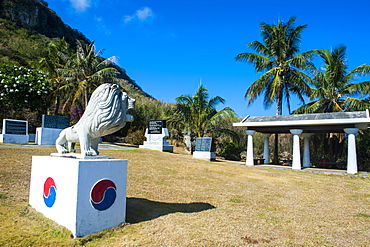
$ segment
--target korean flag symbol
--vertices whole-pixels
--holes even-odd
[[[107,179],[102,179],[95,183],[91,190],[90,196],[90,200],[93,207],[97,210],[102,211],[107,209],[111,207],[115,201],[116,197],[116,186],[111,180]]]
[[[50,177],[48,177],[45,182],[44,184],[43,197],[45,203],[48,208],[49,206],[49,208],[53,206],[56,200],[56,186],[54,180]]]

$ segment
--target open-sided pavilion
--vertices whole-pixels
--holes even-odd
[[[346,133],[348,136],[348,146],[347,173],[352,174],[358,173],[356,150],[356,136],[359,130],[364,130],[368,128],[370,124],[369,110],[364,111],[354,112],[316,113],[318,114],[300,114],[273,116],[253,117],[246,117],[241,122],[232,124],[233,126],[245,128],[248,136],[247,149],[246,165],[250,166],[254,166],[253,141],[253,135],[257,132],[263,133],[264,139],[264,159],[266,164],[270,162],[269,141],[270,134],[289,133],[293,134],[293,148],[292,169],[299,170],[303,167],[310,167],[311,163],[310,161],[309,140],[312,133]],[[303,159],[301,165],[301,159],[299,139],[301,134],[304,138],[304,149]]]

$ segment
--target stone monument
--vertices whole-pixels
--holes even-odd
[[[148,127],[145,132],[146,141],[144,141],[144,144],[139,146],[139,148],[144,148],[154,150],[170,152],[173,152],[173,146],[169,145],[169,144],[166,140],[167,137],[169,137],[168,129],[166,127],[166,121],[164,120],[153,120],[148,122]]]
[[[97,141],[102,136],[115,132],[124,126],[126,122],[133,121],[133,117],[127,114],[127,110],[134,107],[134,100],[125,93],[121,92],[119,86],[112,84],[103,84],[94,91],[84,114],[76,125],[64,129],[56,142],[58,153],[50,156],[32,156],[32,166],[29,204],[49,218],[64,226],[71,231],[74,237],[81,237],[115,227],[126,221],[126,198],[127,160],[115,159],[110,159],[106,156],[98,155],[98,145]],[[75,142],[81,143],[81,153],[69,153]],[[69,148],[65,147],[66,141],[70,142]]]
[[[199,137],[196,139],[196,143],[195,150],[193,153],[193,158],[202,159],[212,161],[212,160],[216,160],[215,148],[215,144],[214,143],[213,138],[209,137]]]
[[[0,134],[0,142],[4,143],[19,144],[28,144],[29,140],[28,129],[28,121],[23,120],[3,119],[3,125],[2,134]]]
[[[44,114],[43,116],[42,114],[42,127],[38,127],[36,130],[36,138],[35,140],[36,144],[41,145],[54,145],[61,131],[66,128],[70,126],[70,117],[48,115]]]

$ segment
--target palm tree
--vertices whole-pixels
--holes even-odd
[[[213,132],[226,133],[232,136],[233,132],[231,130],[219,128],[217,127],[217,123],[227,118],[235,118],[236,116],[235,112],[230,108],[226,107],[218,111],[215,107],[220,103],[224,104],[225,101],[222,97],[218,96],[209,99],[208,90],[204,86],[200,85],[197,90],[194,96],[186,95],[182,95],[176,98],[176,107],[172,117],[169,122],[173,126],[178,128],[179,126],[185,131],[187,135],[201,137],[208,135],[209,137]]]
[[[370,74],[370,66],[363,65],[359,66],[348,72],[348,68],[346,56],[346,46],[341,45],[331,51],[324,49],[317,50],[318,55],[324,60],[323,69],[319,70],[316,70],[312,84],[315,88],[311,88],[311,94],[309,98],[310,102],[298,108],[294,113],[320,113],[331,112],[352,111],[365,110],[370,108],[369,100],[365,97],[369,97],[370,81],[355,83],[353,82],[361,76],[368,75]]]
[[[248,48],[251,48],[258,53],[242,53],[236,56],[236,60],[247,62],[253,64],[256,72],[263,72],[263,75],[249,86],[245,94],[245,98],[248,99],[248,105],[252,104],[257,97],[264,93],[264,105],[267,109],[276,101],[276,115],[282,115],[282,109],[284,97],[287,103],[289,113],[290,111],[290,93],[297,95],[298,99],[304,102],[304,96],[310,94],[310,88],[307,83],[312,79],[302,71],[306,70],[310,70],[315,66],[309,61],[314,55],[314,51],[309,51],[298,55],[301,36],[301,34],[308,25],[293,26],[296,19],[293,15],[286,23],[279,21],[277,25],[262,23],[260,25],[263,42],[254,41],[247,45]],[[278,162],[278,135],[276,132],[275,139],[274,164]]]
[[[83,44],[80,40],[77,43],[77,50],[75,55],[71,60],[64,72],[64,77],[65,83],[60,89],[69,94],[70,96],[65,105],[72,105],[81,104],[84,110],[92,93],[100,84],[106,82],[111,82],[115,79],[118,72],[112,65],[112,62],[108,59],[101,58],[102,51],[96,52],[94,42],[87,44]]]
[[[55,110],[55,114],[58,114],[59,106],[63,97],[63,93],[61,92],[60,88],[63,84],[63,77],[61,71],[65,68],[72,53],[69,45],[64,39],[60,39],[54,40],[49,44],[45,50],[45,55],[39,61],[38,67],[47,75],[47,77],[51,82],[53,86],[53,92],[52,97],[55,104],[56,105]]]
[[[256,98],[264,92],[264,106],[268,108],[276,101],[276,115],[282,115],[282,107],[284,97],[287,102],[289,113],[290,111],[290,93],[296,94],[301,101],[304,102],[303,96],[309,94],[310,90],[308,83],[311,78],[302,71],[314,67],[309,60],[314,54],[312,50],[298,55],[299,50],[300,40],[302,31],[308,26],[306,25],[294,26],[295,17],[293,16],[286,23],[279,21],[277,25],[272,24],[267,24],[263,21],[260,25],[263,42],[255,41],[248,44],[248,48],[252,48],[257,53],[242,53],[236,56],[236,60],[250,63],[254,65],[256,72],[264,72],[264,74],[250,85],[245,94],[245,98],[248,99],[248,105],[252,104]]]

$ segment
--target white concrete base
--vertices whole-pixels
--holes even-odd
[[[166,136],[167,138],[169,136],[168,129],[166,128],[162,128],[161,134],[149,134],[148,129],[147,127],[145,134],[147,141],[144,141],[143,145],[139,145],[139,148],[143,148],[147,149],[160,151],[165,152],[173,152],[174,147],[170,145],[169,144],[166,140]]]
[[[74,237],[81,237],[111,228],[116,227],[125,221],[126,213],[126,192],[127,170],[127,160],[111,159],[88,159],[90,160],[45,156],[32,156],[32,166],[30,192],[29,204],[49,218],[64,226],[71,231]]]
[[[64,129],[47,128],[39,127],[36,130],[36,141],[35,139],[36,144],[41,145],[55,145],[56,140],[59,136],[60,132]]]
[[[0,134],[0,142],[2,143],[19,144],[28,144],[29,140],[29,135],[24,135],[6,134]]]
[[[165,152],[173,152],[174,147],[170,145],[154,145],[148,144],[145,142],[144,141],[144,145],[139,145],[139,148],[143,148],[147,149],[160,151]]]
[[[216,160],[216,156],[215,152],[210,152],[198,151],[194,151],[193,154],[193,158],[201,159],[206,160],[213,161],[211,160]]]
[[[71,158],[78,159],[83,159],[85,160],[90,159],[88,160],[95,159],[108,159],[108,156],[99,155],[89,156],[85,156],[84,154],[78,153],[51,153],[50,156],[53,157]]]

